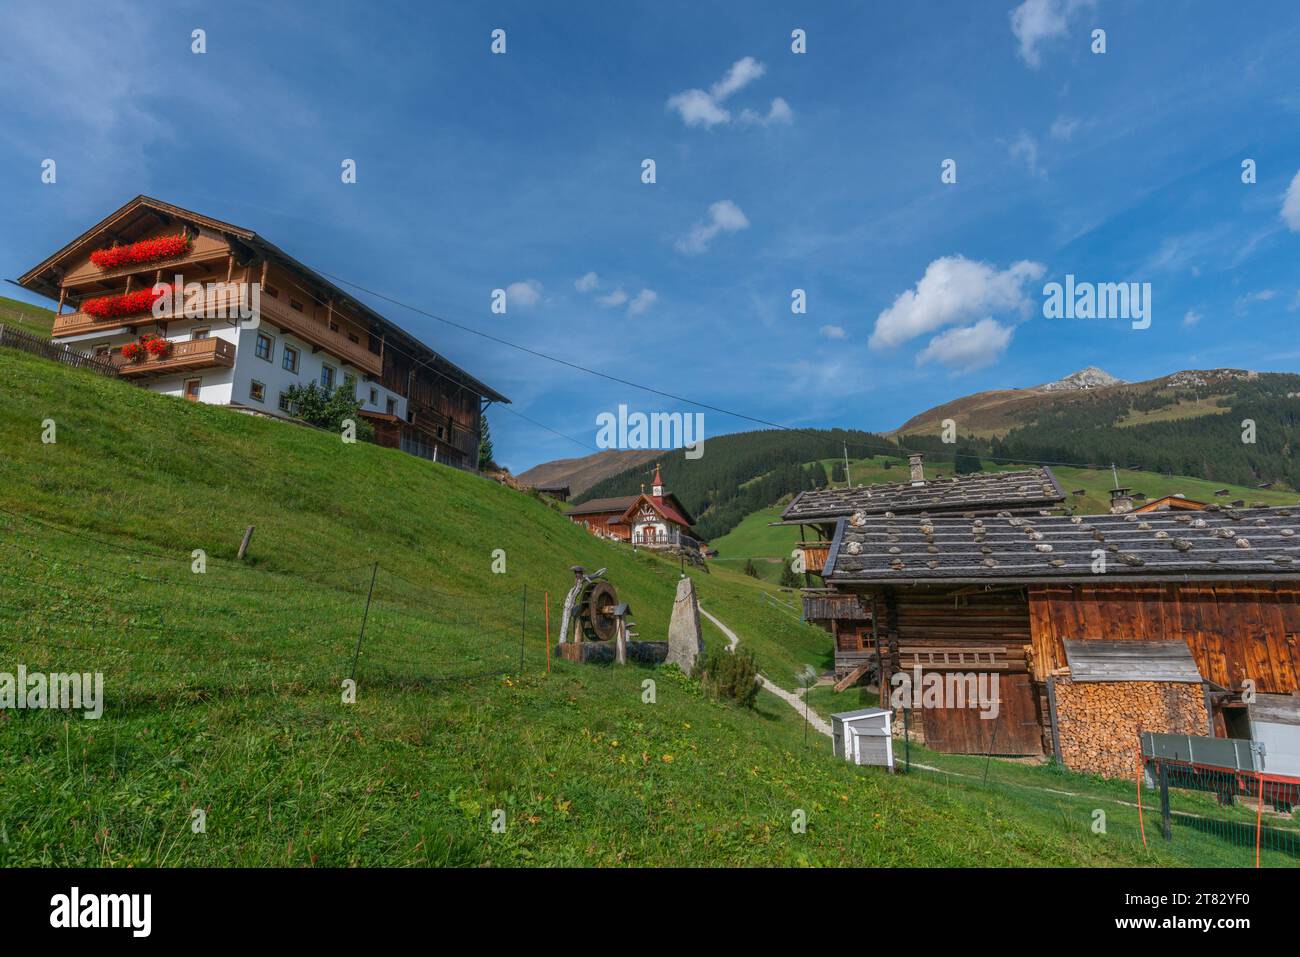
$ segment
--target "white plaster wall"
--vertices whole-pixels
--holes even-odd
[[[312,346],[288,334],[282,335],[272,327],[234,325],[230,320],[199,319],[169,322],[166,337],[171,342],[189,341],[195,329],[207,328],[211,337],[224,339],[236,345],[234,368],[210,367],[144,381],[143,385],[153,391],[180,397],[184,395],[184,384],[187,379],[200,378],[200,401],[213,404],[241,404],[276,416],[284,416],[279,407],[279,395],[294,385],[305,386],[310,382],[321,383],[322,367],[328,364],[335,369],[335,387],[342,386],[346,375],[355,375],[357,396],[367,411],[387,412],[387,401],[391,398],[396,401],[395,415],[406,420],[406,398],[387,389],[378,381],[366,381],[360,370],[323,352],[312,352]],[[156,327],[145,326],[135,332],[122,328],[60,339],[75,349],[93,355],[96,346],[107,345],[115,348],[137,340],[141,333],[162,332]],[[257,357],[256,340],[259,333],[269,336],[272,342],[270,361]],[[285,346],[298,349],[298,372],[291,372],[283,367]],[[260,403],[251,398],[251,384],[255,380],[265,385],[265,400]]]

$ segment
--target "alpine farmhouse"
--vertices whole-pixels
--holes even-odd
[[[782,522],[816,528],[825,539],[804,544],[809,572],[823,579],[824,587],[804,590],[804,616],[833,632],[839,688],[876,672],[887,689],[899,672],[912,676],[994,673],[999,676],[1000,714],[987,721],[969,707],[922,707],[915,716],[928,747],[945,752],[1054,755],[1070,768],[1119,777],[1131,775],[1139,731],[1248,739],[1262,722],[1274,727],[1268,766],[1300,764],[1300,506],[1236,508],[1174,504],[1137,512],[1125,488],[1113,491],[1110,515],[1068,515],[1061,507],[1064,496],[1049,468],[926,480],[920,456],[913,457],[911,483],[804,492],[785,509]]]
[[[19,285],[58,302],[52,333],[54,341],[112,363],[121,375],[159,393],[285,418],[294,416],[286,390],[314,382],[326,389],[347,388],[362,402],[360,413],[374,425],[376,443],[467,470],[477,470],[482,414],[491,403],[510,401],[255,232],[141,195],[103,219],[21,276]],[[162,300],[155,287],[175,285],[178,276],[184,285],[202,284],[202,297],[177,293]]]
[[[700,544],[691,534],[693,519],[674,494],[665,490],[658,466],[656,466],[650,494],[646,494],[643,485],[640,495],[595,499],[575,506],[567,512],[569,519],[597,536],[652,548],[678,546],[697,550]]]

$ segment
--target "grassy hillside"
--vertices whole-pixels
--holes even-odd
[[[0,352],[0,670],[104,672],[107,707],[98,722],[53,711],[0,711],[0,865],[837,865],[1104,865],[1235,862],[1238,853],[1198,839],[1144,852],[1119,785],[1097,785],[1043,768],[1005,771],[1027,781],[994,789],[963,772],[891,777],[835,761],[824,737],[805,742],[800,715],[765,692],[753,713],[711,701],[671,670],[546,664],[541,597],[550,592],[553,624],[572,563],[606,567],[648,638],[665,633],[678,573],[676,565],[588,536],[543,502],[470,475],[375,446],[345,445],[326,433],[169,398],[4,349]],[[720,568],[696,577],[705,606],[736,630],[772,679],[787,686],[803,664],[826,665],[828,640],[761,596],[766,587]],[[342,704],[376,559],[379,565],[357,667],[358,702]],[[1109,836],[1088,829],[1098,800],[1113,806]],[[248,563],[233,558],[247,524],[257,526]],[[808,814],[807,833],[791,832],[794,812]],[[45,419],[55,420],[57,442],[41,442]],[[506,552],[506,573],[490,570],[496,548]],[[657,681],[656,702],[645,704],[643,681]],[[194,572],[194,550],[206,551],[206,572]],[[195,808],[207,814],[204,833],[195,833]],[[499,808],[505,832],[491,828]]]
[[[13,327],[43,338],[49,338],[52,328],[54,316],[53,311],[6,297],[0,296],[0,324]]]

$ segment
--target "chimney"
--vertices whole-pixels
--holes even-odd
[[[1123,514],[1133,511],[1133,501],[1131,493],[1131,489],[1124,487],[1118,487],[1111,490],[1110,495],[1110,510],[1111,514]]]
[[[909,464],[911,476],[911,483],[914,485],[922,485],[925,481],[923,466],[923,455],[919,453],[914,453],[909,456]]]

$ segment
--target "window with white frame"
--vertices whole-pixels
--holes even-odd
[[[299,364],[299,351],[295,348],[287,345],[283,348],[282,363],[283,368],[288,371],[295,374],[298,372]]]
[[[259,332],[256,337],[255,350],[256,356],[266,361],[271,362],[273,357],[274,344],[272,338],[264,333]]]

